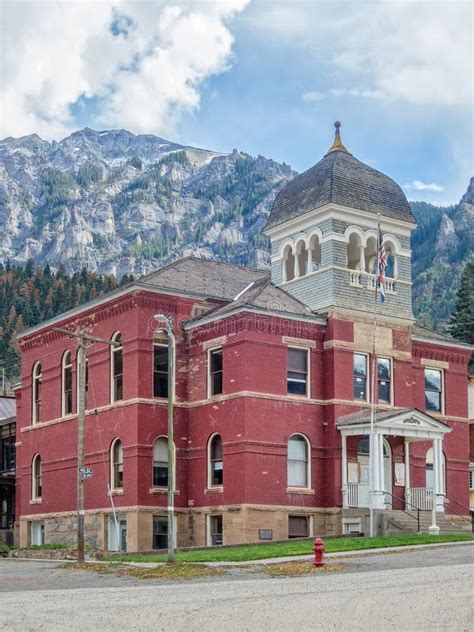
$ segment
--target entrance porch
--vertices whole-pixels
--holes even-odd
[[[391,510],[395,504],[404,509],[432,510],[434,501],[437,512],[444,512],[445,490],[445,470],[443,450],[443,437],[452,430],[448,425],[430,416],[415,409],[398,410],[378,412],[374,422],[374,429],[372,441],[370,439],[370,409],[339,418],[337,424],[342,440],[342,492],[343,508],[367,508],[371,506],[377,510]],[[410,445],[420,441],[432,441],[432,446],[426,454],[426,475],[424,487],[411,485]],[[403,460],[393,461],[392,451],[388,437],[393,441],[397,438],[403,443]],[[350,459],[348,455],[348,439],[353,444],[352,437],[359,437],[356,459],[353,449]],[[370,480],[370,461],[371,443],[373,451],[373,481]],[[394,483],[401,489],[396,493],[392,492]]]

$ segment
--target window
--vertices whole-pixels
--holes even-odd
[[[153,536],[152,549],[166,549],[168,544],[168,520],[166,516],[153,516]]]
[[[223,485],[223,465],[222,442],[220,435],[216,434],[210,439],[209,446],[208,478],[208,486],[210,487]]]
[[[216,546],[223,545],[223,519],[222,515],[213,515],[208,517],[209,533],[209,545]]]
[[[305,516],[288,516],[288,535],[289,539],[298,538],[309,537],[310,533],[309,522],[309,517]]]
[[[111,402],[119,401],[123,399],[123,345],[121,333],[117,332],[112,338],[113,342],[120,343],[116,346],[111,346]]]
[[[153,397],[166,398],[168,395],[168,344],[154,343],[153,348]]]
[[[217,395],[223,393],[223,362],[222,349],[209,350],[209,396]]]
[[[308,442],[304,436],[296,434],[290,437],[288,444],[288,487],[309,487],[309,447]]]
[[[153,487],[167,487],[168,483],[168,443],[167,438],[161,437],[155,441],[153,448]]]
[[[425,382],[425,407],[427,411],[441,412],[442,408],[442,371],[435,369],[425,368],[424,374]]]
[[[72,413],[72,366],[71,353],[67,351],[63,354],[62,365],[62,410],[61,412],[62,416],[68,415]]]
[[[368,360],[367,356],[363,354],[354,354],[353,377],[353,393],[354,399],[366,401],[368,399],[367,394],[367,378],[368,372],[367,368]]]
[[[0,474],[15,471],[16,454],[15,441],[16,441],[15,428],[15,423],[9,423],[0,425]],[[0,491],[2,491],[1,486]]]
[[[123,489],[123,455],[122,444],[120,440],[116,439],[112,444],[111,449],[111,490]]]
[[[469,472],[469,487],[470,491],[474,491],[474,469],[471,469]]]
[[[33,369],[32,378],[32,423],[35,424],[40,421],[41,401],[41,394],[42,374],[41,365],[40,363],[36,363]]]
[[[287,383],[287,390],[288,394],[299,395],[308,395],[308,349],[288,348],[288,360]]]
[[[391,403],[392,398],[391,395],[391,360],[388,358],[377,358],[377,375],[378,401],[384,403]]]
[[[32,500],[40,500],[42,497],[42,470],[41,459],[39,455],[35,455],[32,462]]]

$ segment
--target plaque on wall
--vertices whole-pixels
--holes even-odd
[[[264,540],[272,540],[273,536],[273,533],[271,529],[259,529],[259,539]]]
[[[405,463],[395,463],[395,478],[394,483],[396,486],[400,486],[404,487],[405,485]]]

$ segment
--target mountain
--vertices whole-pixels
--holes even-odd
[[[24,266],[30,258],[38,265],[62,266],[68,274],[79,273],[83,268],[120,279],[124,274],[140,275],[186,254],[216,258],[243,265],[269,267],[269,242],[261,233],[277,193],[295,174],[291,167],[260,156],[255,158],[236,150],[227,154],[181,145],[153,135],[135,135],[124,130],[96,131],[86,128],[58,142],[49,143],[36,135],[0,140],[0,262]],[[459,205],[443,208],[420,202],[410,203],[419,225],[413,234],[413,288],[414,312],[422,324],[442,330],[453,307],[462,266],[473,249],[474,178]]]
[[[413,309],[420,323],[432,328],[443,330],[454,307],[457,289],[463,268],[474,251],[474,177],[472,177],[466,192],[458,204],[450,207],[438,207],[422,202],[411,202],[412,210],[419,224],[412,236]]]
[[[86,128],[59,142],[49,143],[34,135],[18,139],[8,138],[0,142],[0,261],[23,265],[30,257],[38,264],[63,265],[70,274],[85,267],[103,274],[145,273],[184,254],[223,258],[238,263],[266,267],[269,263],[268,244],[261,231],[277,193],[294,174],[290,167],[260,156],[253,158],[236,150],[228,155],[180,145],[152,135],[135,135],[123,130],[98,132]]]

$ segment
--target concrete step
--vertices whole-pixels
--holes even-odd
[[[385,511],[385,521],[387,533],[391,535],[398,533],[409,532],[413,533],[417,531],[417,515],[415,511],[408,514],[400,510]],[[472,532],[472,525],[469,521],[459,516],[437,513],[437,525],[440,529],[440,533],[467,534]],[[420,532],[427,532],[432,523],[431,511],[424,511],[420,513]]]

